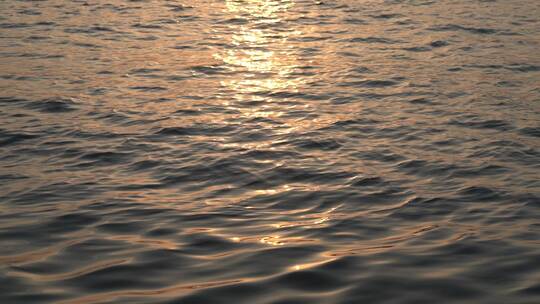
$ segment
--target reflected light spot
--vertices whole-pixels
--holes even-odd
[[[293,271],[298,271],[312,268],[317,267],[324,264],[331,262],[335,260],[335,258],[330,258],[332,259],[327,259],[319,261],[309,263],[301,264],[297,264],[293,266],[292,265],[289,269]]]
[[[268,236],[260,239],[260,241],[261,243],[270,245],[275,246],[280,246],[284,245],[284,242],[281,241],[279,236]]]

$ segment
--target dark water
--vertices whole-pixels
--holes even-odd
[[[540,303],[540,0],[396,0],[392,1],[308,0],[60,1],[0,1],[0,303],[252,303]]]

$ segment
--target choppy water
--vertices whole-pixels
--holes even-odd
[[[387,1],[313,0],[71,1],[2,1],[0,8],[0,303],[463,303],[540,303],[540,1],[402,0]]]

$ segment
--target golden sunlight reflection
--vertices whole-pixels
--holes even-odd
[[[277,14],[292,7],[294,4],[293,0],[288,1],[278,0],[245,0],[241,1],[235,0],[226,0],[226,6],[229,12],[238,14],[242,13],[242,14],[246,13],[254,16],[260,18],[260,17],[276,19],[277,18]]]
[[[295,91],[302,81],[301,77],[292,77],[296,67],[299,63],[296,49],[287,41],[296,32],[286,27],[282,19],[286,16],[289,9],[294,5],[294,1],[260,1],[256,0],[242,1],[229,0],[225,2],[228,13],[236,15],[240,19],[247,19],[245,23],[231,25],[232,34],[229,40],[235,47],[219,53],[215,54],[215,58],[224,62],[233,71],[237,73],[237,77],[232,77],[221,82],[223,86],[232,90],[237,100],[246,100],[244,96],[259,92],[273,92],[287,89]]]

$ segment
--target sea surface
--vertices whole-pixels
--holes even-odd
[[[0,303],[181,303],[210,304],[503,303],[540,304],[540,0],[135,0],[0,0]]]

